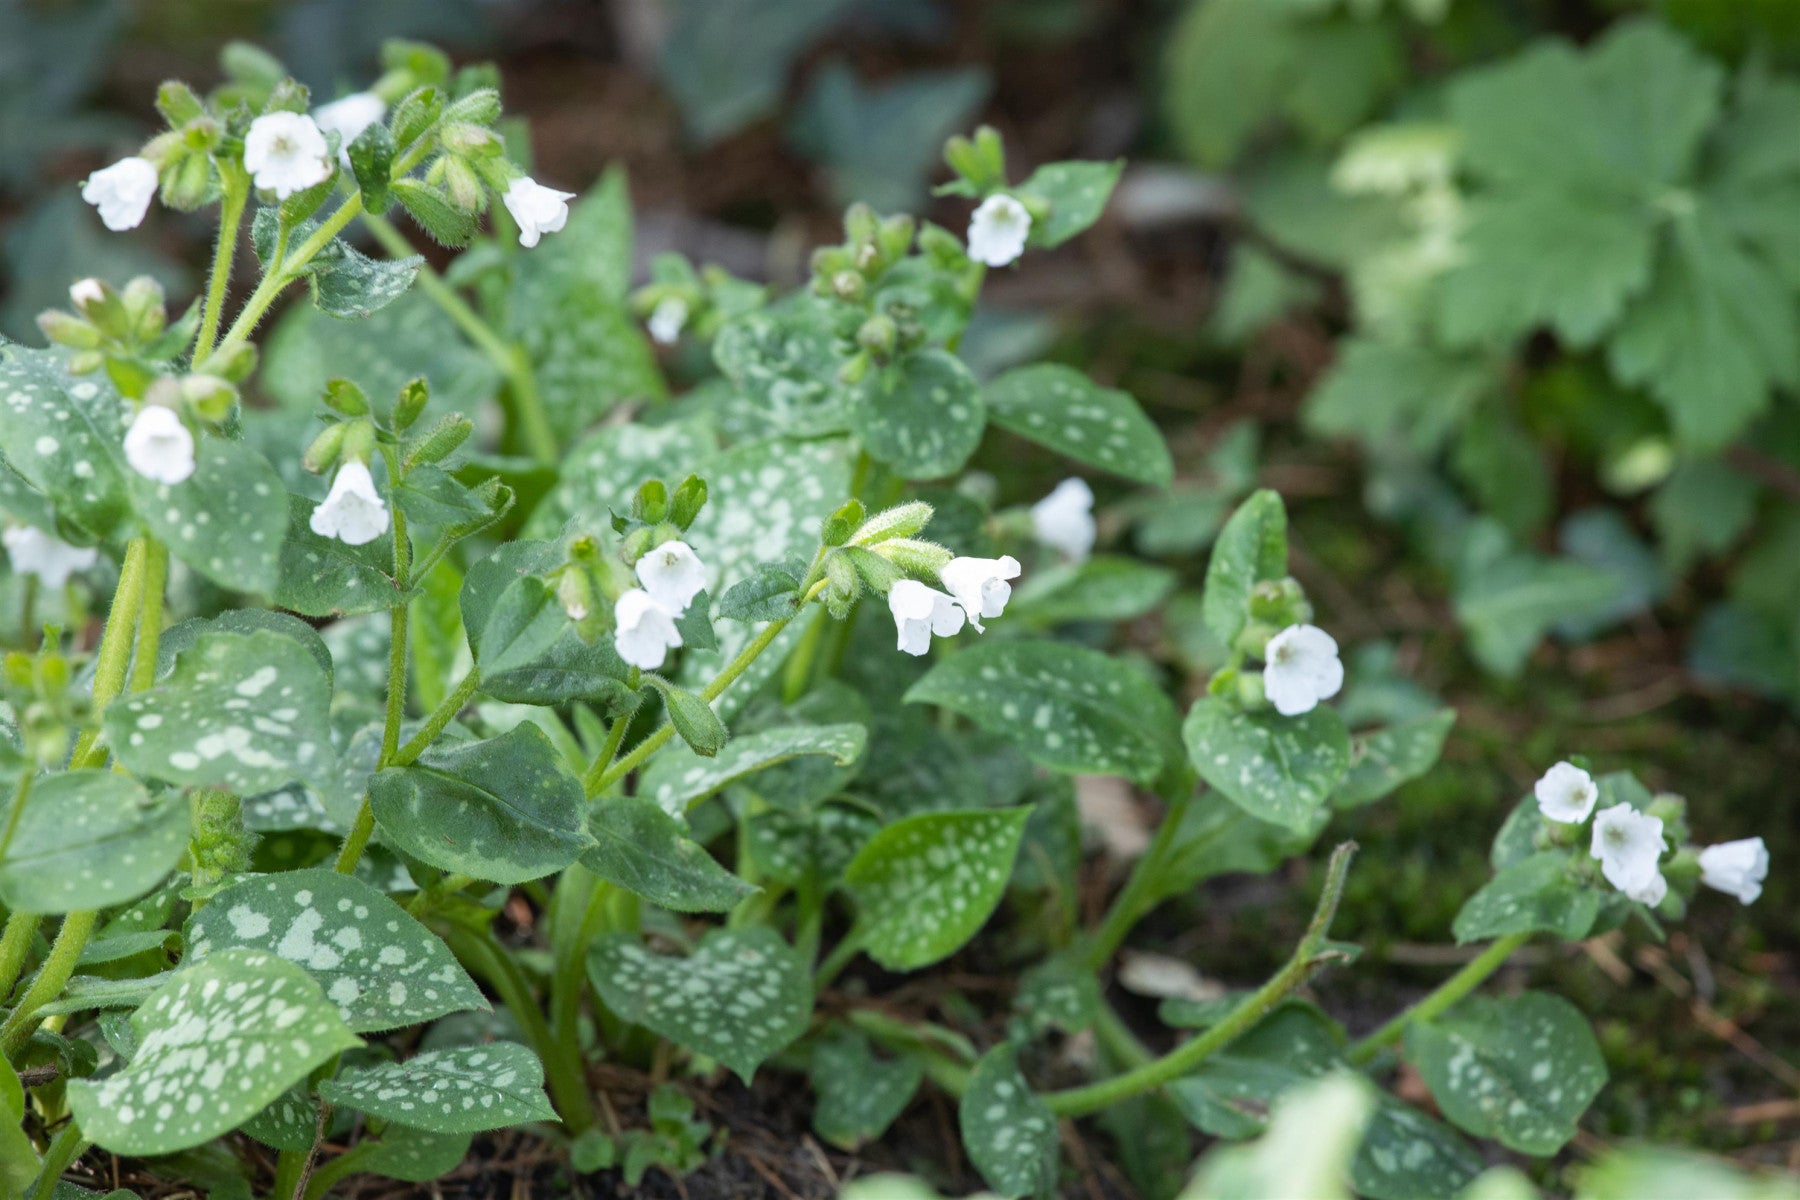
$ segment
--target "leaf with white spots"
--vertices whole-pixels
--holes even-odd
[[[771,808],[748,817],[746,828],[749,852],[757,870],[770,879],[796,886],[808,882],[825,885],[835,881],[862,846],[881,828],[881,819],[858,804],[826,802],[807,812],[791,812]]]
[[[1057,563],[1029,573],[1014,592],[1005,614],[1039,627],[1079,621],[1127,621],[1147,615],[1165,601],[1179,583],[1177,572],[1132,558],[1102,555],[1077,563]]]
[[[34,783],[0,867],[0,901],[10,910],[54,914],[125,904],[153,890],[179,863],[188,841],[187,804],[178,796],[153,799],[132,777],[107,770],[89,769],[46,775]]]
[[[529,1048],[510,1041],[484,1045],[428,1051],[403,1062],[351,1069],[319,1086],[320,1096],[329,1103],[429,1132],[449,1134],[484,1131],[532,1121],[556,1119],[544,1092],[542,1064]]]
[[[84,1135],[105,1149],[127,1155],[162,1155],[204,1143],[234,1128],[275,1101],[315,1067],[358,1042],[318,986],[302,969],[271,954],[236,948],[216,954],[165,982],[134,1014],[131,1025],[139,1044],[128,1068],[102,1081],[74,1080],[68,1084],[68,1099]]]
[[[278,583],[283,542],[288,524],[288,495],[278,475],[263,456],[246,444],[206,435],[198,440],[194,473],[177,485],[162,484],[132,471],[125,474],[131,502],[141,522],[178,559],[212,582],[236,592],[270,593]]]
[[[1068,643],[1044,641],[989,641],[970,646],[937,664],[904,695],[908,702],[933,703],[967,717],[983,729],[1009,739],[1037,764],[1069,774],[1118,774],[1148,784],[1179,754],[1175,711],[1156,684],[1137,668],[1096,650]]]
[[[452,1012],[487,1009],[489,1004],[441,939],[388,898],[357,878],[325,869],[311,869],[248,878],[217,893],[205,907],[191,917],[184,930],[190,961],[233,946],[269,951],[308,970],[339,1009],[346,1024],[356,1032],[380,1031],[421,1023]]]
[[[607,637],[591,645],[582,640],[545,578],[562,564],[564,555],[554,542],[520,541],[506,544],[468,570],[459,594],[461,614],[475,660],[482,669],[482,690],[494,698],[513,703],[556,704],[574,700],[597,701],[624,694],[627,669]]]
[[[987,420],[980,386],[963,362],[940,349],[924,349],[910,354],[885,367],[871,370],[855,397],[851,412],[852,426],[870,455],[907,479],[937,479],[959,471],[980,444]]]
[[[1586,1018],[1568,1001],[1548,993],[1530,992],[1508,997],[1471,996],[1439,1017],[1409,1025],[1405,1043],[1406,1059],[1418,1069],[1446,1117],[1470,1133],[1495,1139],[1512,1149],[1534,1155],[1553,1155],[1576,1135],[1579,1118],[1607,1081],[1606,1064]]]
[[[172,671],[152,689],[115,700],[103,718],[108,742],[118,759],[139,776],[187,786],[218,786],[239,795],[256,795],[295,781],[320,778],[333,769],[336,759],[327,718],[332,694],[331,680],[305,645],[281,633],[258,629],[249,633],[214,632],[203,635],[179,655]]]
[[[457,1167],[467,1156],[471,1139],[469,1134],[451,1134],[431,1132],[389,1122],[378,1140],[358,1142],[358,1148],[368,1147],[368,1153],[359,1166],[366,1172],[409,1182],[428,1182],[446,1174]]]
[[[1452,924],[1457,941],[1464,944],[1516,933],[1545,931],[1572,942],[1588,937],[1601,911],[1601,894],[1577,877],[1577,861],[1566,851],[1540,852],[1500,869],[1485,885],[1465,902]]]
[[[391,541],[379,538],[360,546],[350,546],[335,538],[326,538],[312,531],[310,521],[316,503],[308,498],[290,494],[287,503],[287,532],[281,543],[279,573],[271,599],[279,606],[310,617],[342,616],[387,610],[405,601],[411,593],[401,591],[390,574],[393,564]]]
[[[1250,595],[1257,582],[1280,579],[1287,574],[1287,522],[1285,508],[1279,494],[1262,488],[1245,499],[1227,520],[1217,536],[1208,565],[1202,597],[1202,619],[1219,643],[1229,647],[1234,643],[1247,622]]]
[[[1056,1118],[1047,1105],[1032,1091],[1018,1068],[1016,1047],[1005,1042],[986,1053],[972,1071],[959,1106],[959,1125],[965,1149],[988,1185],[1003,1197],[1055,1196],[1058,1167],[1058,1135]]]
[[[318,1105],[303,1085],[288,1090],[261,1111],[245,1121],[240,1128],[242,1132],[277,1150],[301,1153],[311,1150],[317,1131]]]
[[[1351,738],[1349,766],[1331,794],[1331,803],[1338,808],[1358,807],[1387,796],[1402,785],[1424,775],[1438,761],[1447,736],[1456,718],[1456,710],[1447,708]]]
[[[923,1064],[916,1054],[904,1051],[892,1057],[877,1057],[865,1035],[849,1026],[839,1026],[813,1046],[809,1077],[816,1097],[812,1119],[813,1129],[829,1144],[848,1150],[881,1136],[912,1100],[923,1078]]]
[[[651,799],[672,816],[681,817],[698,802],[752,774],[801,757],[827,757],[840,767],[848,767],[861,757],[867,742],[867,728],[856,723],[821,725],[796,725],[764,730],[734,738],[716,755],[707,759],[685,749],[660,753],[646,770],[638,793]],[[764,797],[778,807],[783,805],[783,795],[775,792]]]
[[[913,970],[937,961],[956,951],[980,930],[1004,893],[1030,809],[1017,809],[924,813],[893,823],[869,841],[845,870],[843,882],[856,899],[862,946],[873,959],[892,970]]]
[[[433,746],[414,765],[384,769],[371,780],[370,791],[374,814],[387,843],[437,868],[503,884],[525,883],[571,865],[592,843],[584,829],[585,792],[547,736],[534,723],[524,722],[499,737],[475,742]]]
[[[742,406],[760,432],[807,436],[843,432],[848,426],[850,391],[839,379],[836,367],[844,358],[826,303],[803,295],[771,308],[747,313],[724,324],[713,342],[713,357],[723,375],[734,385]]]
[[[705,473],[705,465],[717,454],[716,437],[704,423],[690,420],[655,426],[632,424],[602,426],[576,444],[561,464],[558,483],[533,511],[524,529],[528,537],[554,538],[570,518],[593,530],[607,528],[611,511],[627,512],[636,489],[648,479],[678,480],[691,471]]]
[[[112,535],[129,512],[120,456],[129,407],[104,375],[70,376],[59,353],[0,343],[0,452],[20,476],[52,501],[60,515],[96,537]]]
[[[335,675],[332,655],[324,640],[311,624],[287,613],[261,608],[226,609],[213,617],[189,619],[172,626],[162,632],[158,645],[157,681],[167,677],[173,669],[180,654],[194,645],[203,635],[218,632],[244,634],[265,630],[287,637],[304,647],[330,681]],[[385,683],[385,652],[382,656],[382,676]]]
[[[1167,487],[1173,480],[1173,462],[1161,432],[1128,392],[1099,386],[1079,370],[1065,365],[1046,363],[1014,369],[989,382],[983,392],[992,423],[1082,463],[1152,487]]]
[[[641,794],[601,798],[589,814],[587,827],[594,844],[581,855],[580,862],[596,875],[663,908],[679,912],[726,912],[757,889],[721,866],[706,849],[686,836],[683,824]]]
[[[789,1045],[805,1031],[814,999],[810,972],[800,956],[771,927],[757,926],[743,929],[710,931],[690,957],[678,958],[654,954],[633,934],[611,934],[592,943],[587,960],[588,977],[607,1007],[621,1019],[635,1023],[694,1052],[723,1062],[748,1084],[757,1066]]]
[[[1350,758],[1349,738],[1338,712],[1322,706],[1296,717],[1284,717],[1272,711],[1244,712],[1216,697],[1206,696],[1196,702],[1182,728],[1191,761],[1205,781],[1255,818],[1298,831],[1309,830],[1346,769]]]
[[[1123,169],[1123,160],[1109,161],[1070,160],[1042,165],[1014,190],[1018,195],[1043,201],[1047,210],[1042,219],[1034,222],[1030,232],[1030,244],[1052,249],[1089,228],[1099,219]]]

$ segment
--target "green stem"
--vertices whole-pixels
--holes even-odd
[[[1330,860],[1322,892],[1310,925],[1287,963],[1266,983],[1238,1004],[1222,1021],[1164,1055],[1124,1073],[1098,1083],[1051,1093],[1044,1098],[1051,1110],[1061,1116],[1084,1116],[1161,1086],[1193,1071],[1201,1062],[1254,1027],[1285,997],[1298,988],[1331,955],[1320,953],[1344,887],[1356,843],[1340,844]]]
[[[461,711],[479,688],[481,680],[479,668],[473,666],[453,691],[442,701],[410,739],[396,750],[388,766],[410,766]]]
[[[377,1156],[383,1148],[379,1139],[373,1139],[360,1142],[329,1162],[317,1167],[304,1189],[304,1200],[318,1200],[330,1194],[331,1188],[345,1178],[357,1172],[369,1160]]]
[[[89,726],[78,739],[70,761],[70,769],[98,766],[105,762],[107,752],[98,745],[101,729],[100,722],[107,704],[122,691],[127,680],[139,610],[142,603],[149,550],[149,538],[140,536],[129,542],[97,654]]]
[[[264,277],[255,288],[215,351],[195,356],[194,365],[197,370],[215,354],[246,341],[267,310],[288,284],[298,279],[304,267],[338,235],[362,210],[362,198],[360,192],[349,196],[314,231],[311,235],[288,255],[275,272]]]
[[[820,965],[815,973],[814,982],[815,995],[822,993],[862,948],[863,938],[859,930],[853,927],[838,943]]]
[[[240,225],[250,192],[249,181],[240,170],[228,167],[221,170],[222,189],[221,224],[202,314],[202,320],[192,358],[195,363],[203,362],[211,353],[216,343],[230,280]]]
[[[53,1139],[45,1155],[40,1173],[30,1193],[30,1200],[50,1200],[56,1190],[56,1184],[91,1143],[83,1136],[78,1125],[72,1121],[61,1129]]]
[[[807,628],[786,665],[783,680],[782,699],[784,704],[792,705],[806,694],[812,681],[813,668],[828,627],[834,624],[828,611],[821,609],[816,613],[813,621]]]
[[[168,549],[154,538],[147,538],[145,571],[137,630],[137,635],[129,681],[129,689],[133,692],[146,690],[155,684],[163,622],[164,600],[169,564]]]
[[[0,939],[0,1004],[10,995],[18,980],[41,918],[38,914],[15,910],[9,915]]]
[[[609,905],[611,885],[596,879],[588,893],[579,924],[573,936],[561,944],[553,970],[550,1001],[551,1035],[559,1057],[572,1062],[584,1061],[579,1036],[579,1021],[582,993],[585,982],[586,949],[603,927]],[[578,1135],[595,1124],[596,1116],[584,1087],[581,1092],[584,1101],[579,1112],[564,1111],[565,1123],[572,1134]]]
[[[366,794],[352,826],[347,834],[333,867],[337,873],[353,874],[374,831],[374,819],[371,800]]]
[[[1511,955],[1530,939],[1529,931],[1507,935],[1493,942],[1479,955],[1421,1000],[1354,1045],[1348,1053],[1349,1062],[1356,1065],[1366,1065],[1384,1048],[1398,1041],[1412,1023],[1433,1019],[1464,998],[1504,964]]]
[[[1150,1063],[1156,1057],[1133,1033],[1106,999],[1102,996],[1097,1009],[1094,1029],[1099,1041],[1113,1057],[1130,1070]]]
[[[1137,861],[1126,883],[1114,899],[1100,924],[1091,936],[1083,953],[1083,964],[1089,971],[1099,971],[1115,954],[1130,931],[1155,904],[1149,896],[1156,885],[1166,858],[1177,837],[1194,794],[1187,792],[1176,796],[1170,803],[1151,843]]]
[[[96,925],[98,912],[91,911],[71,912],[65,917],[49,954],[22,998],[0,1029],[0,1050],[11,1061],[29,1039],[36,1024],[37,1010],[57,997],[73,974],[76,964]]]
[[[631,713],[621,713],[615,718],[597,755],[584,776],[583,783],[589,798],[597,797],[601,792],[599,785],[616,757],[620,746],[631,722]],[[637,668],[632,668],[633,677],[637,674]]]
[[[0,862],[4,860],[15,836],[35,779],[36,763],[27,763],[21,766],[20,774],[7,815],[4,830],[0,834]]]

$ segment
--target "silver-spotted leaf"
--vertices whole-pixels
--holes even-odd
[[[923,1078],[923,1065],[917,1055],[904,1052],[889,1058],[877,1057],[864,1034],[845,1026],[820,1039],[813,1048],[809,1076],[816,1097],[812,1120],[814,1130],[828,1143],[848,1150],[881,1136],[910,1102]]]
[[[1494,877],[1466,901],[1454,920],[1453,931],[1459,944],[1480,941],[1509,934],[1544,931],[1573,942],[1587,937],[1600,913],[1601,896],[1592,886],[1577,879],[1571,869],[1574,864],[1568,852],[1549,851],[1535,854],[1499,869]]]
[[[53,502],[59,514],[98,538],[114,532],[128,512],[120,449],[130,408],[103,375],[71,377],[58,354],[10,344],[0,348],[0,452],[22,478]]]
[[[1194,703],[1182,731],[1192,763],[1206,782],[1256,818],[1297,831],[1311,828],[1349,764],[1349,740],[1342,719],[1334,710],[1320,706],[1300,716],[1285,717],[1271,710],[1247,713],[1209,695]]]
[[[406,1061],[349,1069],[319,1087],[320,1096],[330,1103],[429,1132],[447,1134],[478,1132],[532,1121],[556,1119],[543,1088],[543,1068],[536,1055],[524,1045],[505,1041],[425,1052]]]
[[[401,590],[389,573],[393,568],[392,547],[384,538],[359,546],[350,546],[337,539],[324,537],[312,531],[310,522],[316,503],[302,496],[290,495],[287,501],[287,531],[281,545],[279,575],[272,595],[275,604],[310,617],[340,616],[385,611],[405,601],[409,593]]]
[[[871,370],[851,409],[852,425],[871,455],[908,479],[936,479],[958,472],[980,443],[987,419],[980,386],[963,362],[943,351],[928,348],[909,355],[884,368]]]
[[[9,910],[53,914],[121,905],[150,892],[178,865],[189,841],[187,805],[178,795],[154,799],[129,775],[91,768],[48,775],[35,780],[0,867],[0,900]]]
[[[1248,604],[1252,590],[1258,582],[1282,578],[1287,572],[1287,522],[1285,508],[1279,494],[1262,488],[1245,499],[1227,520],[1217,536],[1208,565],[1202,598],[1202,616],[1205,624],[1223,646],[1232,646],[1248,619]]]
[[[1050,1196],[1055,1195],[1058,1158],[1057,1120],[1047,1105],[1032,1091],[1017,1066],[1017,1048],[1007,1042],[989,1051],[974,1067],[959,1106],[959,1124],[965,1149],[988,1185],[1003,1197]]]
[[[1098,385],[1080,371],[1065,365],[1045,363],[1014,369],[987,384],[983,392],[991,422],[1075,460],[1152,487],[1167,487],[1173,479],[1173,462],[1161,433],[1127,392]]]
[[[193,473],[179,484],[158,483],[131,470],[123,473],[132,504],[144,526],[166,546],[172,555],[214,583],[233,591],[264,593],[273,592],[279,580],[282,549],[288,522],[288,497],[279,477],[264,457],[247,444],[208,436],[198,440]]]
[[[681,822],[643,795],[602,797],[589,813],[587,828],[594,844],[581,854],[580,862],[598,876],[661,907],[680,912],[726,912],[757,889],[722,867],[704,847],[689,839]]]
[[[699,801],[752,774],[796,758],[811,756],[828,757],[839,766],[848,766],[861,757],[867,741],[867,728],[856,723],[784,726],[735,737],[716,755],[707,759],[684,749],[672,749],[659,754],[645,772],[638,794],[650,798],[671,816],[680,817]],[[779,807],[783,798],[777,794],[764,797]]]
[[[1436,763],[1457,713],[1452,709],[1445,709],[1352,737],[1349,765],[1330,797],[1332,805],[1344,809],[1371,803],[1389,794],[1402,785],[1425,774]]]

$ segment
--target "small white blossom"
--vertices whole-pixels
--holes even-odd
[[[1652,908],[1660,904],[1667,895],[1667,881],[1660,871],[1652,870],[1650,874],[1634,886],[1622,889],[1628,898]]]
[[[369,127],[383,119],[388,105],[377,95],[370,92],[358,92],[322,106],[315,111],[313,118],[318,127],[325,133],[337,133],[340,139],[339,162],[346,171],[350,168],[348,149],[351,143]]]
[[[20,575],[35,575],[47,588],[61,588],[71,575],[94,565],[98,557],[97,549],[76,547],[33,527],[21,525],[7,528],[0,535],[0,543],[4,544],[14,572]]]
[[[1032,222],[1026,207],[1012,196],[998,193],[986,198],[976,209],[971,218],[967,236],[969,258],[991,267],[1002,267],[1016,260],[1023,252]]]
[[[366,544],[387,533],[391,517],[366,464],[353,459],[343,463],[334,478],[326,499],[315,508],[309,521],[312,531],[324,537],[333,537],[353,546]]]
[[[156,192],[158,184],[158,172],[150,160],[137,156],[132,156],[90,174],[81,190],[82,199],[97,209],[105,226],[115,232],[133,229],[141,223]]]
[[[660,605],[678,617],[684,614],[694,599],[706,586],[706,569],[691,547],[683,541],[675,540],[651,548],[636,564],[637,577],[643,588]]]
[[[1282,716],[1296,716],[1309,712],[1322,701],[1336,695],[1344,682],[1344,669],[1339,659],[1337,643],[1327,632],[1311,624],[1292,625],[1273,636],[1265,647],[1263,677],[1265,695]]]
[[[137,414],[124,438],[123,449],[129,465],[139,474],[160,483],[172,485],[181,483],[193,474],[195,467],[195,444],[192,434],[173,410],[159,405],[145,405]]]
[[[257,188],[272,191],[280,201],[320,183],[331,174],[332,168],[325,136],[313,119],[305,114],[282,111],[259,116],[252,122],[244,143],[244,163]]]
[[[1072,561],[1079,562],[1089,558],[1096,536],[1096,524],[1092,513],[1094,497],[1090,487],[1081,478],[1069,478],[1059,483],[1055,489],[1033,506],[1030,513],[1034,534],[1039,541],[1057,550]]]
[[[1563,823],[1579,823],[1585,821],[1592,811],[1598,799],[1598,789],[1590,773],[1565,761],[1554,764],[1534,785],[1534,791],[1541,814],[1547,819]]]
[[[615,604],[615,623],[614,644],[621,658],[630,665],[645,670],[656,670],[662,666],[668,651],[682,646],[682,638],[675,624],[675,617],[644,589],[632,589],[625,592]]]
[[[1659,877],[1658,864],[1664,848],[1662,819],[1638,811],[1629,804],[1620,803],[1598,813],[1594,819],[1590,854],[1601,862],[1602,873],[1613,886],[1633,897],[1652,893],[1655,888],[1653,877]]]
[[[964,612],[952,597],[915,580],[903,579],[894,584],[889,593],[889,606],[897,627],[897,648],[910,655],[921,656],[928,651],[932,634],[942,637],[954,636],[964,625]]]
[[[1011,594],[1010,580],[1017,579],[1021,571],[1020,563],[1010,555],[997,559],[956,557],[940,571],[940,578],[945,587],[966,614],[968,622],[978,632],[985,631],[981,619],[1001,616]]]
[[[505,206],[519,227],[519,242],[526,248],[535,247],[543,234],[562,230],[569,216],[568,202],[575,194],[546,187],[525,176],[512,181],[503,197]]]
[[[1752,903],[1760,896],[1770,861],[1766,846],[1761,836],[1709,846],[1699,852],[1698,859],[1701,870],[1701,881],[1708,886],[1735,896],[1745,905]]]
[[[79,280],[71,286],[69,294],[72,304],[81,309],[87,305],[103,300],[105,295],[104,287],[98,279],[91,277]]]
[[[677,341],[688,319],[690,307],[680,297],[668,296],[657,303],[648,320],[647,327],[654,341],[663,345],[672,345]]]

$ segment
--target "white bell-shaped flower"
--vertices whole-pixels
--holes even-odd
[[[350,169],[348,148],[366,129],[383,119],[387,111],[386,101],[372,92],[357,92],[319,107],[313,114],[313,120],[322,132],[338,134],[340,141],[338,159],[343,169]]]
[[[157,190],[158,174],[155,165],[143,157],[131,156],[90,174],[84,183],[81,192],[82,199],[96,208],[106,228],[115,232],[133,229],[141,223]]]
[[[662,666],[669,650],[682,646],[682,639],[673,614],[663,606],[645,589],[630,589],[618,598],[614,609],[615,622],[614,645],[621,658],[628,664],[643,670],[656,670]]]
[[[321,536],[335,538],[351,546],[367,544],[386,533],[390,524],[390,515],[366,463],[352,459],[340,466],[325,500],[314,509],[309,522],[312,530]]]
[[[921,656],[928,651],[932,636],[949,637],[959,632],[964,624],[964,611],[951,596],[912,579],[902,579],[893,585],[888,595],[890,611],[897,627],[897,648],[910,655]]]
[[[195,443],[192,434],[172,409],[148,403],[136,415],[124,438],[123,448],[128,464],[140,475],[166,485],[179,484],[191,476],[195,468]]]
[[[1336,641],[1324,630],[1309,624],[1288,626],[1272,637],[1265,647],[1263,677],[1265,696],[1282,716],[1296,716],[1309,712],[1322,701],[1336,695],[1345,679]]]
[[[1079,562],[1088,559],[1095,541],[1097,530],[1093,514],[1094,496],[1088,484],[1077,476],[1061,481],[1051,492],[1032,507],[1030,513],[1034,535],[1040,542],[1057,550],[1071,561]]]
[[[655,342],[662,345],[672,345],[678,340],[689,316],[689,305],[679,297],[668,296],[657,303],[647,322],[648,331]]]
[[[1748,905],[1759,897],[1768,872],[1770,860],[1766,846],[1761,836],[1708,846],[1698,854],[1702,883],[1738,898],[1742,904]]]
[[[1659,875],[1658,864],[1664,850],[1663,823],[1660,818],[1643,813],[1624,802],[1600,811],[1594,819],[1590,854],[1600,861],[1603,875],[1616,888],[1636,898],[1654,890],[1653,878]]]
[[[636,564],[637,577],[644,590],[659,604],[677,617],[683,615],[694,599],[707,585],[706,569],[692,548],[685,541],[676,540],[663,543],[649,550]]]
[[[1015,261],[1023,253],[1032,223],[1031,216],[1023,204],[1013,197],[999,192],[986,198],[972,214],[967,237],[969,258],[990,267],[1002,267]]]
[[[1019,562],[1009,555],[996,559],[956,557],[940,571],[940,579],[950,594],[966,613],[968,623],[979,632],[984,632],[983,619],[1001,616],[1011,595],[1011,581],[1019,577],[1021,570]]]
[[[86,277],[71,285],[69,293],[71,302],[78,310],[84,310],[88,305],[100,302],[105,298],[105,287],[97,278]]]
[[[99,556],[96,549],[73,546],[52,535],[30,526],[20,525],[7,528],[0,535],[15,574],[36,576],[46,588],[60,589],[71,575],[93,566]]]
[[[281,111],[258,116],[251,124],[244,141],[244,163],[257,188],[273,192],[281,200],[321,183],[330,175],[333,169],[325,136],[313,119],[305,114]]]
[[[1542,816],[1550,820],[1563,823],[1580,823],[1588,818],[1598,799],[1598,789],[1590,773],[1564,760],[1553,765],[1534,785],[1534,793]]]
[[[1634,886],[1623,889],[1628,898],[1653,908],[1659,905],[1667,895],[1668,888],[1666,879],[1657,869],[1653,871]]]
[[[526,248],[535,247],[543,234],[562,230],[569,216],[568,201],[574,198],[574,193],[564,192],[541,185],[529,177],[521,177],[512,181],[502,198],[505,206],[519,227],[519,243]]]

